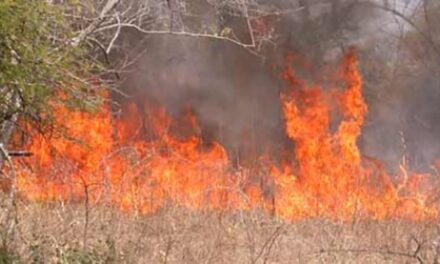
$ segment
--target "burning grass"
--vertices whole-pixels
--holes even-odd
[[[144,106],[126,104],[121,118],[113,117],[107,104],[96,113],[74,112],[63,106],[56,106],[55,122],[64,128],[63,134],[50,137],[39,134],[32,138],[26,147],[36,155],[27,162],[16,161],[18,205],[11,204],[3,210],[18,217],[3,222],[16,223],[13,229],[6,227],[4,248],[16,253],[26,262],[49,263],[94,262],[103,263],[320,263],[354,262],[359,263],[414,263],[437,262],[439,230],[434,220],[438,219],[433,184],[436,176],[408,172],[403,163],[399,175],[389,175],[378,160],[363,157],[357,145],[368,108],[362,94],[362,82],[355,53],[351,51],[344,58],[337,75],[335,85],[325,89],[319,86],[311,87],[296,75],[289,57],[282,75],[288,86],[281,97],[287,137],[296,145],[294,149],[285,149],[285,160],[274,160],[266,155],[260,156],[258,167],[233,166],[227,150],[217,141],[206,142],[201,136],[196,114],[185,110],[177,121],[163,108],[147,101]],[[73,140],[65,139],[68,134]]]
[[[286,89],[280,97],[285,123],[286,135],[295,145],[294,149],[285,148],[283,156],[288,157],[280,162],[265,155],[258,157],[260,161],[259,168],[233,167],[229,153],[221,143],[216,141],[206,142],[200,134],[200,128],[195,114],[190,111],[183,111],[180,118],[173,119],[163,107],[147,102],[142,106],[131,104],[125,105],[122,117],[116,118],[112,116],[109,105],[105,105],[96,113],[72,111],[62,105],[55,105],[55,122],[64,128],[63,134],[50,137],[39,134],[31,139],[27,147],[35,155],[28,166],[18,163],[17,189],[22,195],[31,200],[40,201],[87,199],[94,204],[104,200],[127,212],[148,214],[156,211],[168,203],[193,209],[246,210],[260,209],[284,219],[299,220],[320,217],[337,220],[349,220],[356,214],[365,219],[392,219],[396,218],[422,221],[435,218],[437,214],[436,206],[428,202],[432,176],[408,172],[403,165],[399,175],[389,175],[379,161],[364,158],[357,145],[368,108],[362,94],[362,81],[355,52],[352,50],[346,54],[329,87],[311,86],[297,75],[293,67],[294,57],[288,57],[282,76],[286,83]],[[74,140],[66,139],[66,134]]]

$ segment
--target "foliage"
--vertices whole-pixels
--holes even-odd
[[[21,263],[19,256],[15,253],[7,249],[8,248],[1,247],[0,250],[0,264],[6,264],[17,263]]]
[[[2,0],[0,4],[0,119],[0,125],[11,118],[14,114],[19,113],[22,117],[37,120],[50,120],[50,105],[46,103],[49,97],[54,98],[61,93],[69,96],[64,97],[75,101],[77,105],[88,105],[94,98],[90,96],[90,82],[86,77],[97,67],[87,57],[86,51],[83,47],[72,45],[72,40],[75,34],[61,6],[56,6],[44,0]]]
[[[57,263],[64,264],[79,264],[110,263],[115,263],[116,257],[114,242],[110,241],[105,241],[105,245],[100,247],[94,247],[90,249],[86,249],[82,247],[70,247],[68,244],[63,247],[57,247]]]
[[[75,264],[73,263],[83,264],[102,263],[97,255],[92,252],[81,250],[76,249],[72,249],[65,252],[64,252],[60,255],[59,262],[63,264]]]

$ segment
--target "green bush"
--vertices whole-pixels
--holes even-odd
[[[47,102],[48,98],[61,100],[70,105],[75,100],[77,105],[86,105],[92,101],[96,101],[90,92],[90,73],[99,65],[88,59],[87,49],[79,45],[73,45],[73,39],[78,33],[73,30],[73,22],[69,20],[63,5],[51,4],[45,0],[1,0],[0,5],[0,125],[19,112],[21,117],[39,121],[39,125],[50,120],[51,112],[50,106]],[[65,96],[62,100],[59,96],[60,90]],[[12,98],[20,98],[17,105]]]
[[[20,260],[19,256],[15,252],[11,251],[4,247],[0,247],[0,264],[9,264],[22,263]]]
[[[103,263],[100,259],[99,255],[93,252],[75,249],[70,249],[60,254],[59,263],[62,264],[90,264]]]

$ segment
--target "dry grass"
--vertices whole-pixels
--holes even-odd
[[[440,237],[440,226],[434,223],[411,223],[397,220],[384,222],[368,221],[360,221],[348,223],[338,223],[317,219],[288,223],[257,212],[224,212],[194,211],[170,206],[153,215],[143,216],[132,214],[125,214],[109,206],[99,205],[90,208],[86,229],[85,206],[80,204],[44,203],[31,203],[19,202],[17,206],[17,225],[14,234],[5,239],[0,256],[13,253],[19,256],[16,261],[20,263],[436,263],[438,252],[436,242]],[[10,263],[11,259],[3,262]]]

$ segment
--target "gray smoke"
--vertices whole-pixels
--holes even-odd
[[[209,133],[211,137],[218,139],[230,149],[236,152],[246,151],[261,152],[263,147],[275,146],[274,142],[282,138],[282,124],[279,100],[279,89],[270,68],[262,63],[261,59],[245,50],[224,42],[202,40],[194,38],[184,38],[172,36],[161,36],[150,39],[144,48],[150,51],[142,57],[131,71],[124,76],[124,87],[136,100],[143,101],[147,98],[160,102],[176,118],[188,105],[194,111],[205,133]]]
[[[279,97],[283,85],[273,65],[281,66],[286,52],[293,52],[308,58],[316,67],[299,73],[312,82],[322,80],[322,69],[336,63],[345,48],[356,44],[360,50],[361,64],[365,81],[365,95],[370,107],[363,135],[359,143],[365,154],[385,161],[389,169],[394,170],[405,152],[401,137],[401,131],[405,139],[406,153],[413,168],[427,168],[436,157],[440,157],[440,132],[439,79],[420,69],[410,77],[403,77],[394,82],[392,77],[383,74],[384,67],[393,61],[398,65],[397,59],[393,52],[397,46],[391,34],[397,29],[390,25],[390,17],[382,13],[357,6],[354,1],[330,1],[326,4],[314,5],[305,14],[300,1],[271,1],[267,9],[300,10],[280,16],[268,16],[267,20],[274,29],[275,45],[262,50],[263,59],[232,43],[209,39],[168,35],[156,35],[147,38],[140,32],[125,30],[119,44],[121,50],[138,60],[122,76],[122,89],[141,105],[149,98],[160,102],[174,116],[179,116],[185,107],[190,106],[201,123],[202,131],[207,137],[219,140],[238,158],[252,154],[256,156],[269,150],[277,154],[286,144]],[[209,9],[201,19],[207,23],[211,23],[218,29],[229,27],[237,32],[237,37],[246,42],[250,41],[242,20],[231,14]],[[196,27],[201,30],[207,25],[200,23]],[[338,2],[337,9],[333,7],[333,2]],[[209,4],[203,8],[213,8]],[[197,24],[191,20],[187,23]]]

